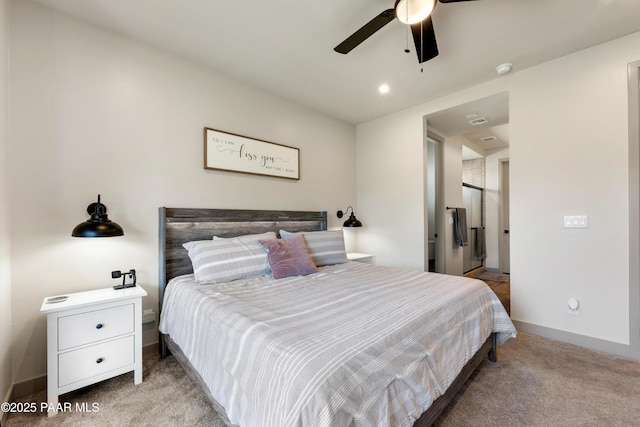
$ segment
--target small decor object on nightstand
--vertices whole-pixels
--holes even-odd
[[[136,286],[136,273],[134,269],[132,269],[128,272],[122,273],[120,270],[114,271],[113,270],[111,274],[114,279],[122,277],[123,279],[122,284],[114,286],[112,287],[116,290],[134,287]],[[132,281],[131,283],[126,283],[127,275]]]
[[[50,417],[65,407],[58,403],[58,395],[66,393],[134,370],[134,384],[142,383],[142,297],[148,294],[142,287],[137,286],[114,291],[112,287],[95,290],[48,297],[44,299],[40,312],[47,315],[47,412]]]

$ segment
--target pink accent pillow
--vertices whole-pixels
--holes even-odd
[[[267,255],[274,279],[278,279],[292,276],[305,275],[317,272],[318,271],[309,254],[303,235],[297,235],[294,237],[285,239],[269,240],[259,240],[259,243],[268,251]]]

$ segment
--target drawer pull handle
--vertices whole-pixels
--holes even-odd
[[[96,326],[96,329],[101,329],[104,325],[102,323],[98,323]]]
[[[97,363],[99,364],[103,362],[105,360],[101,357],[97,359],[96,362]]]

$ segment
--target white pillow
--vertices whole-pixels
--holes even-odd
[[[280,237],[287,238],[299,233],[304,236],[307,247],[313,261],[318,267],[328,265],[345,263],[348,261],[346,253],[343,234],[342,230],[330,231],[301,232],[295,233],[288,232],[284,230],[280,230]]]
[[[207,284],[227,282],[240,279],[246,279],[266,275],[271,273],[266,251],[263,246],[256,240],[244,240],[232,238],[233,239],[224,239],[188,242],[183,244],[191,260],[196,281],[199,284]]]

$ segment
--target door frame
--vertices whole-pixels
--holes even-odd
[[[498,221],[499,227],[498,231],[499,235],[498,243],[499,253],[499,268],[501,273],[510,273],[510,243],[508,246],[504,244],[504,238],[505,230],[509,229],[509,241],[510,239],[509,219],[506,215],[505,211],[509,211],[510,207],[509,188],[505,189],[505,177],[504,177],[505,165],[509,165],[510,168],[509,158],[503,158],[498,160],[499,167],[498,170],[498,189],[499,193],[498,208]],[[506,179],[509,180],[509,175]]]
[[[638,227],[640,220],[640,61],[635,61],[627,65],[628,79],[629,145],[628,149],[629,191],[629,325],[629,345],[630,357],[640,361],[640,231]]]
[[[428,144],[433,143],[435,156],[434,162],[435,166],[435,216],[434,220],[435,228],[435,272],[440,273],[445,273],[444,223],[444,202],[443,193],[444,189],[443,168],[443,141],[441,137],[427,130],[423,147],[425,160],[423,164],[427,165]],[[428,226],[429,220],[429,212],[426,192],[428,188],[427,182],[428,176],[426,168],[424,172],[425,180],[425,195],[424,199],[425,203],[425,252],[425,263],[424,267],[425,271],[429,271],[429,244],[428,246],[429,234]],[[425,117],[425,129],[427,128]]]

